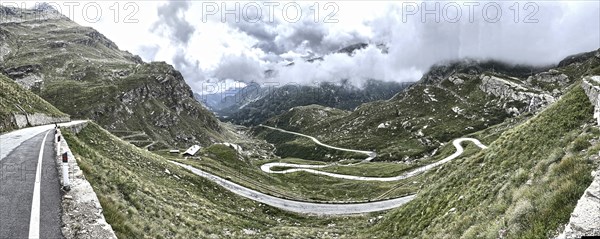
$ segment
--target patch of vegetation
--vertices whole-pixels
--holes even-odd
[[[598,130],[587,130],[594,109],[580,86],[576,86],[557,102],[536,116],[524,123],[503,133],[488,149],[467,158],[459,158],[454,162],[438,170],[439,177],[432,180],[421,190],[416,199],[401,208],[395,209],[380,223],[369,230],[367,235],[376,235],[383,238],[496,238],[500,235],[510,238],[550,238],[560,225],[566,223],[577,201],[592,179],[589,172],[598,164],[589,160],[590,155],[597,154],[600,147],[578,142],[579,138],[598,137]],[[570,153],[565,150],[570,147],[579,148],[587,146],[587,150]]]
[[[573,142],[572,150],[575,152],[581,151],[587,149],[591,146],[591,144],[587,138],[580,138],[582,137],[578,138]]]

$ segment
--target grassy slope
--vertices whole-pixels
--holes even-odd
[[[367,232],[386,238],[414,237],[431,238],[495,238],[502,232],[511,238],[548,238],[563,223],[567,222],[570,214],[581,194],[591,181],[590,172],[594,166],[588,157],[598,152],[599,148],[595,147],[585,151],[579,151],[589,147],[588,139],[599,136],[597,128],[583,127],[592,118],[593,108],[582,89],[577,85],[557,102],[527,122],[506,132],[486,150],[471,157],[460,159],[437,171],[442,177],[438,178],[430,185],[424,188],[415,200],[403,207],[393,211],[380,223]]]
[[[395,182],[370,182],[334,179],[334,178],[306,173],[276,174],[266,174],[260,170],[260,165],[271,162],[279,162],[303,164],[324,164],[323,159],[319,158],[312,158],[312,160],[293,158],[258,160],[241,157],[230,148],[220,145],[216,145],[203,149],[200,153],[202,159],[185,159],[165,153],[164,156],[194,166],[223,177],[228,177],[233,181],[262,192],[280,197],[299,200],[334,201],[357,201],[378,200],[403,196],[416,193],[423,188],[423,184],[435,181],[439,176],[435,170],[412,178]],[[421,159],[412,163],[378,162],[362,164],[351,166],[332,166],[319,170],[330,172],[353,175],[380,177],[397,176],[411,169],[438,161],[454,153],[457,149],[450,143],[446,143],[434,156]],[[525,121],[526,117],[517,117],[493,127],[465,136],[480,139],[484,144],[489,145],[498,138],[501,133]],[[335,152],[324,152],[320,147],[310,141],[305,143],[302,155],[330,154],[335,156]],[[296,138],[295,136],[270,129],[269,133],[282,138],[280,141],[285,144],[297,142],[296,140],[288,141],[286,137]],[[481,151],[471,143],[463,144],[465,151],[461,157],[467,157]],[[361,160],[338,161],[339,164],[355,163]],[[287,168],[276,167],[272,170],[283,170]]]
[[[344,159],[364,159],[368,156],[364,154],[342,151],[325,147],[320,145],[318,145],[308,138],[270,129],[265,129],[260,132],[259,137],[266,139],[270,143],[274,144],[276,147],[275,153],[279,156],[284,158],[288,157],[292,157],[318,161],[338,161]]]
[[[41,98],[29,91],[24,89],[12,80],[0,74],[0,113],[5,115],[11,113],[22,114],[21,109],[25,110],[25,112],[29,114],[36,113],[42,113],[53,116],[68,116]]]
[[[270,118],[286,112],[295,107],[316,104],[328,107],[347,110],[352,110],[363,103],[377,100],[388,99],[409,85],[403,83],[368,80],[361,87],[357,87],[343,81],[334,83],[330,82],[324,82],[317,85],[303,85],[287,84],[277,88],[271,88],[263,91],[263,96],[256,100],[248,102],[244,107],[239,108],[243,103],[235,105],[225,110],[224,115],[229,115],[228,119],[235,123],[248,126],[263,123]]]
[[[68,116],[57,109],[55,107],[36,95],[20,86],[12,80],[0,74],[0,119],[7,120],[13,114],[25,114],[42,113],[51,116],[63,117]],[[8,122],[4,123],[0,122],[0,132],[6,131],[12,129],[13,126],[9,125]]]
[[[94,124],[90,125],[77,135],[66,133],[65,135],[82,169],[99,197],[106,217],[120,238],[254,238],[305,238],[309,237],[327,238],[342,234],[343,237],[355,238],[354,234],[369,225],[367,216],[331,218],[310,217],[289,213],[239,197],[212,183],[169,163],[162,157],[137,148],[120,140]],[[244,228],[252,230],[257,233],[253,235],[243,233]]]
[[[109,221],[123,238],[142,237],[173,237],[177,235],[183,237],[224,237],[231,233],[236,237],[250,237],[240,232],[246,228],[261,232],[255,237],[325,237],[336,234],[351,238],[373,236],[397,238],[402,237],[451,238],[496,237],[499,230],[505,229],[510,237],[545,237],[568,219],[569,214],[580,195],[590,182],[591,163],[586,160],[587,155],[597,153],[598,149],[579,151],[590,146],[586,141],[599,131],[580,127],[591,118],[591,106],[581,89],[575,88],[560,101],[529,121],[505,133],[487,150],[479,153],[472,147],[467,147],[467,153],[474,156],[467,158],[461,158],[419,179],[425,185],[416,200],[403,207],[384,215],[381,223],[370,229],[358,225],[366,221],[366,217],[334,218],[309,218],[283,212],[237,197],[213,184],[166,163],[162,157],[140,150],[117,139],[93,124],[80,134],[67,136],[79,157],[81,166],[100,197]],[[219,158],[218,164],[212,163],[213,170],[218,169],[246,170],[236,154],[226,147],[217,146],[205,152]],[[300,179],[308,179],[307,175],[299,174],[282,181],[306,183]],[[451,149],[442,149],[440,155],[451,153]],[[208,158],[196,162],[200,164],[207,162]],[[456,208],[455,212],[446,214],[451,208]],[[317,186],[334,185],[327,182]],[[236,174],[228,172],[235,179]],[[164,173],[167,168],[171,175]],[[531,185],[526,184],[531,178]]]
[[[301,106],[292,108],[287,112],[271,118],[266,123],[266,124],[275,126],[280,128],[285,127],[290,130],[297,131],[321,124],[327,124],[332,121],[338,119],[345,117],[352,113],[349,111],[317,105],[309,105],[307,106]]]

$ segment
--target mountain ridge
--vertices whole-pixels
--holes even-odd
[[[362,104],[347,116],[330,120],[326,118],[312,119],[305,117],[305,127],[289,127],[295,124],[287,120],[302,117],[293,115],[295,111],[289,111],[268,120],[266,124],[277,127],[316,136],[327,143],[343,147],[359,148],[378,151],[381,160],[413,160],[434,151],[440,145],[454,138],[489,127],[516,116],[532,114],[557,100],[563,94],[565,89],[583,75],[600,73],[600,58],[597,50],[588,53],[580,54],[583,58],[576,58],[571,64],[552,67],[538,67],[516,66],[494,61],[483,61],[466,60],[436,65],[417,82],[388,100],[378,101]],[[256,133],[260,135],[261,129],[255,129]],[[319,115],[303,111],[308,115]]]
[[[38,10],[22,9],[17,13],[3,6],[2,11],[9,14],[0,21],[0,43],[1,71],[21,85],[37,94],[61,110],[77,118],[88,118],[96,121],[107,129],[123,131],[142,131],[158,143],[155,148],[163,148],[172,145],[209,144],[223,140],[224,132],[215,116],[194,100],[192,91],[178,71],[168,64],[159,62],[145,63],[140,57],[119,49],[116,44],[94,29],[80,26],[66,17],[51,11],[43,11],[49,17],[39,18]]]

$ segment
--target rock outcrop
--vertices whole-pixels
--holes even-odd
[[[527,106],[518,113],[529,112],[534,112],[556,101],[554,97],[548,94],[541,92],[536,92],[530,88],[526,88],[520,84],[494,76],[485,75],[481,75],[480,78],[482,82],[479,87],[483,92],[511,101],[521,102]]]
[[[534,81],[542,82],[547,83],[557,83],[561,86],[564,86],[568,84],[568,76],[561,72],[553,69],[551,69],[551,70],[534,75],[527,78],[527,82],[531,84]]]
[[[44,81],[44,77],[40,74],[41,66],[37,64],[32,65],[25,65],[17,67],[10,68],[4,69],[4,73],[9,77],[14,80],[22,87],[28,90],[34,88],[39,88]]]
[[[127,86],[119,89],[123,91],[115,95],[117,104],[108,107],[98,107],[94,108],[90,118],[96,120],[109,130],[131,129],[142,130],[156,141],[164,140],[167,144],[176,144],[183,143],[182,146],[189,146],[189,144],[198,144],[205,145],[214,143],[213,137],[222,132],[219,122],[213,115],[194,100],[192,90],[185,82],[182,75],[171,66],[162,62],[153,62],[136,68],[131,72],[132,76],[124,78],[123,81],[133,82]],[[137,117],[145,120],[136,124],[147,125],[143,129],[130,127]],[[138,80],[135,76],[143,76],[143,81]],[[108,120],[105,116],[111,116]]]

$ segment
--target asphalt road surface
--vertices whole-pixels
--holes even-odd
[[[27,128],[0,135],[0,238],[14,239],[23,238],[63,238],[61,231],[61,187],[55,159],[56,154],[53,143],[54,137],[54,124]],[[82,123],[77,121],[58,125],[64,126]]]

